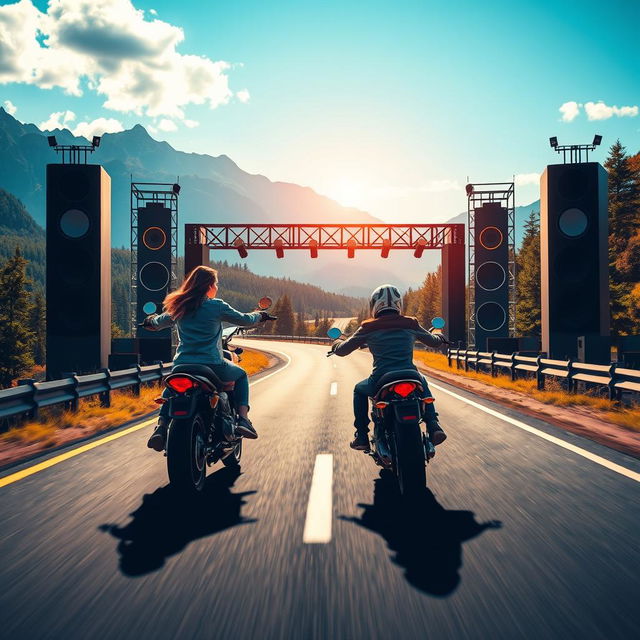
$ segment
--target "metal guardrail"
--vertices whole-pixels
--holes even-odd
[[[131,387],[135,395],[139,395],[141,385],[160,380],[171,371],[172,363],[158,363],[153,365],[137,366],[127,369],[113,371],[104,369],[97,373],[79,376],[75,375],[60,380],[41,382],[33,380],[21,380],[18,386],[0,391],[0,423],[10,418],[37,418],[41,409],[56,405],[62,405],[75,412],[81,399],[98,395],[102,406],[110,407],[112,391]]]
[[[237,337],[243,339],[257,339],[274,340],[296,342],[311,344],[330,344],[334,342],[334,340],[328,337],[300,336],[273,335],[261,334],[247,334]]]
[[[620,401],[624,392],[640,393],[640,370],[623,368],[614,363],[610,365],[598,365],[569,360],[558,360],[537,356],[525,356],[514,353],[509,355],[492,352],[484,352],[465,349],[447,349],[448,366],[452,367],[455,360],[457,369],[474,370],[484,369],[493,376],[504,370],[509,372],[513,381],[521,375],[535,376],[538,390],[544,390],[546,378],[554,378],[565,382],[568,393],[576,393],[581,388],[606,387],[609,400]]]

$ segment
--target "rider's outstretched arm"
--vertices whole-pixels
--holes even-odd
[[[220,305],[220,318],[224,321],[239,326],[249,326],[258,323],[261,319],[261,313],[259,312],[243,313],[235,309],[230,305],[222,300],[218,300],[218,304]]]
[[[165,312],[163,313],[149,318],[147,328],[152,330],[160,330],[172,326],[173,321],[169,313]]]
[[[339,356],[345,356],[362,347],[366,346],[366,335],[360,326],[357,331],[352,336],[345,340],[334,343],[333,352]]]
[[[438,334],[433,334],[420,325],[416,319],[416,327],[412,329],[416,339],[427,346],[432,347],[439,347],[446,342],[445,341],[444,337]]]

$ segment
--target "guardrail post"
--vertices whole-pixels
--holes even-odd
[[[111,405],[111,395],[110,382],[111,374],[109,368],[104,368],[99,371],[105,375],[105,383],[107,388],[104,392],[99,394],[100,404],[103,407],[109,408]]]
[[[136,366],[137,372],[136,378],[136,382],[133,386],[133,392],[134,396],[140,396],[141,390],[141,367],[138,363]]]
[[[567,366],[568,373],[567,377],[568,385],[568,392],[572,394],[577,392],[577,381],[573,381],[573,363],[574,361],[571,357],[568,361]]]
[[[544,390],[545,386],[545,382],[544,377],[542,373],[542,363],[541,365],[542,356],[538,355],[536,359],[536,370],[535,372],[537,388],[540,391]]]
[[[74,396],[72,400],[68,402],[66,408],[73,412],[77,412],[79,405],[79,399],[77,390],[78,384],[77,372],[74,371],[70,372],[62,372],[63,378],[72,378],[73,382],[73,387],[72,392]]]
[[[25,416],[32,419],[38,419],[38,407],[35,401],[36,388],[35,386],[36,380],[32,378],[25,379],[18,379],[18,385],[23,386],[21,385],[31,386],[31,395],[32,409]]]
[[[609,369],[609,373],[610,379],[608,383],[608,396],[609,400],[616,402],[620,402],[621,398],[621,392],[615,388],[617,363],[616,362],[612,362]]]
[[[517,373],[516,364],[515,360],[517,355],[518,355],[517,352],[512,352],[511,357],[510,376],[512,381],[516,381],[517,379]]]
[[[496,353],[497,352],[493,351],[490,356],[490,373],[492,377],[496,377],[495,362],[495,357]]]
[[[465,349],[464,356],[464,371],[467,372],[468,372],[468,349]]]
[[[451,367],[451,351],[450,347],[447,347],[447,362],[449,367]]]

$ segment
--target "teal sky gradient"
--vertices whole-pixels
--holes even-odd
[[[245,105],[236,99],[216,109],[192,105],[186,108],[187,117],[201,122],[197,128],[154,134],[182,150],[231,156],[244,170],[309,186],[348,204],[358,205],[389,221],[428,222],[444,220],[466,208],[464,181],[508,181],[515,174],[535,174],[557,159],[548,146],[548,136],[557,135],[561,143],[589,142],[595,133],[603,134],[603,147],[593,157],[603,162],[607,147],[619,137],[632,153],[640,150],[640,116],[589,121],[584,111],[572,122],[562,122],[559,107],[568,100],[580,103],[604,101],[607,105],[632,106],[640,104],[640,56],[638,42],[640,3],[634,1],[474,2],[213,2],[135,1],[136,8],[157,11],[159,19],[184,28],[185,40],[177,50],[233,63],[228,79],[233,92],[246,88],[252,97]],[[81,118],[114,117],[128,127],[138,122],[152,125],[152,119],[103,109],[104,98],[88,91],[80,98],[25,85],[7,84],[0,88],[1,102],[8,98],[18,107],[17,118],[39,124],[52,112],[70,108]],[[519,205],[538,198],[537,184],[517,186]]]

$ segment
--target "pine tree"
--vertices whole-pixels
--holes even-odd
[[[431,320],[435,317],[441,315],[441,268],[439,267],[437,273],[428,273],[421,287],[418,292],[418,299],[417,303],[416,316],[421,324],[426,327],[431,326]]]
[[[46,310],[44,297],[41,291],[37,291],[34,296],[29,315],[29,327],[34,336],[33,341],[33,347],[32,351],[34,360],[37,365],[44,365],[46,358]]]
[[[611,146],[609,156],[604,165],[608,172],[609,202],[609,275],[611,306],[611,327],[613,335],[624,335],[638,331],[634,310],[635,269],[633,267],[637,252],[637,236],[640,232],[639,210],[640,206],[640,180],[634,158],[632,162],[627,155],[625,147],[618,141]]]
[[[30,328],[30,319],[31,305],[28,288],[30,284],[26,276],[26,268],[27,262],[22,256],[17,246],[14,256],[8,259],[0,269],[0,386],[8,387],[14,379],[23,374],[26,370],[34,365],[32,350],[34,335]]]
[[[295,322],[294,314],[290,298],[286,293],[279,300],[280,306],[277,315],[278,319],[275,324],[275,331],[277,335],[285,335],[290,336],[294,334]]]
[[[306,321],[305,323],[304,313],[300,312],[296,313],[295,331],[295,335],[300,336],[308,336],[308,331]]]
[[[539,336],[541,332],[541,301],[540,244],[539,213],[532,210],[525,224],[523,243],[516,257],[517,268],[516,291],[517,298],[516,331],[519,336]]]

